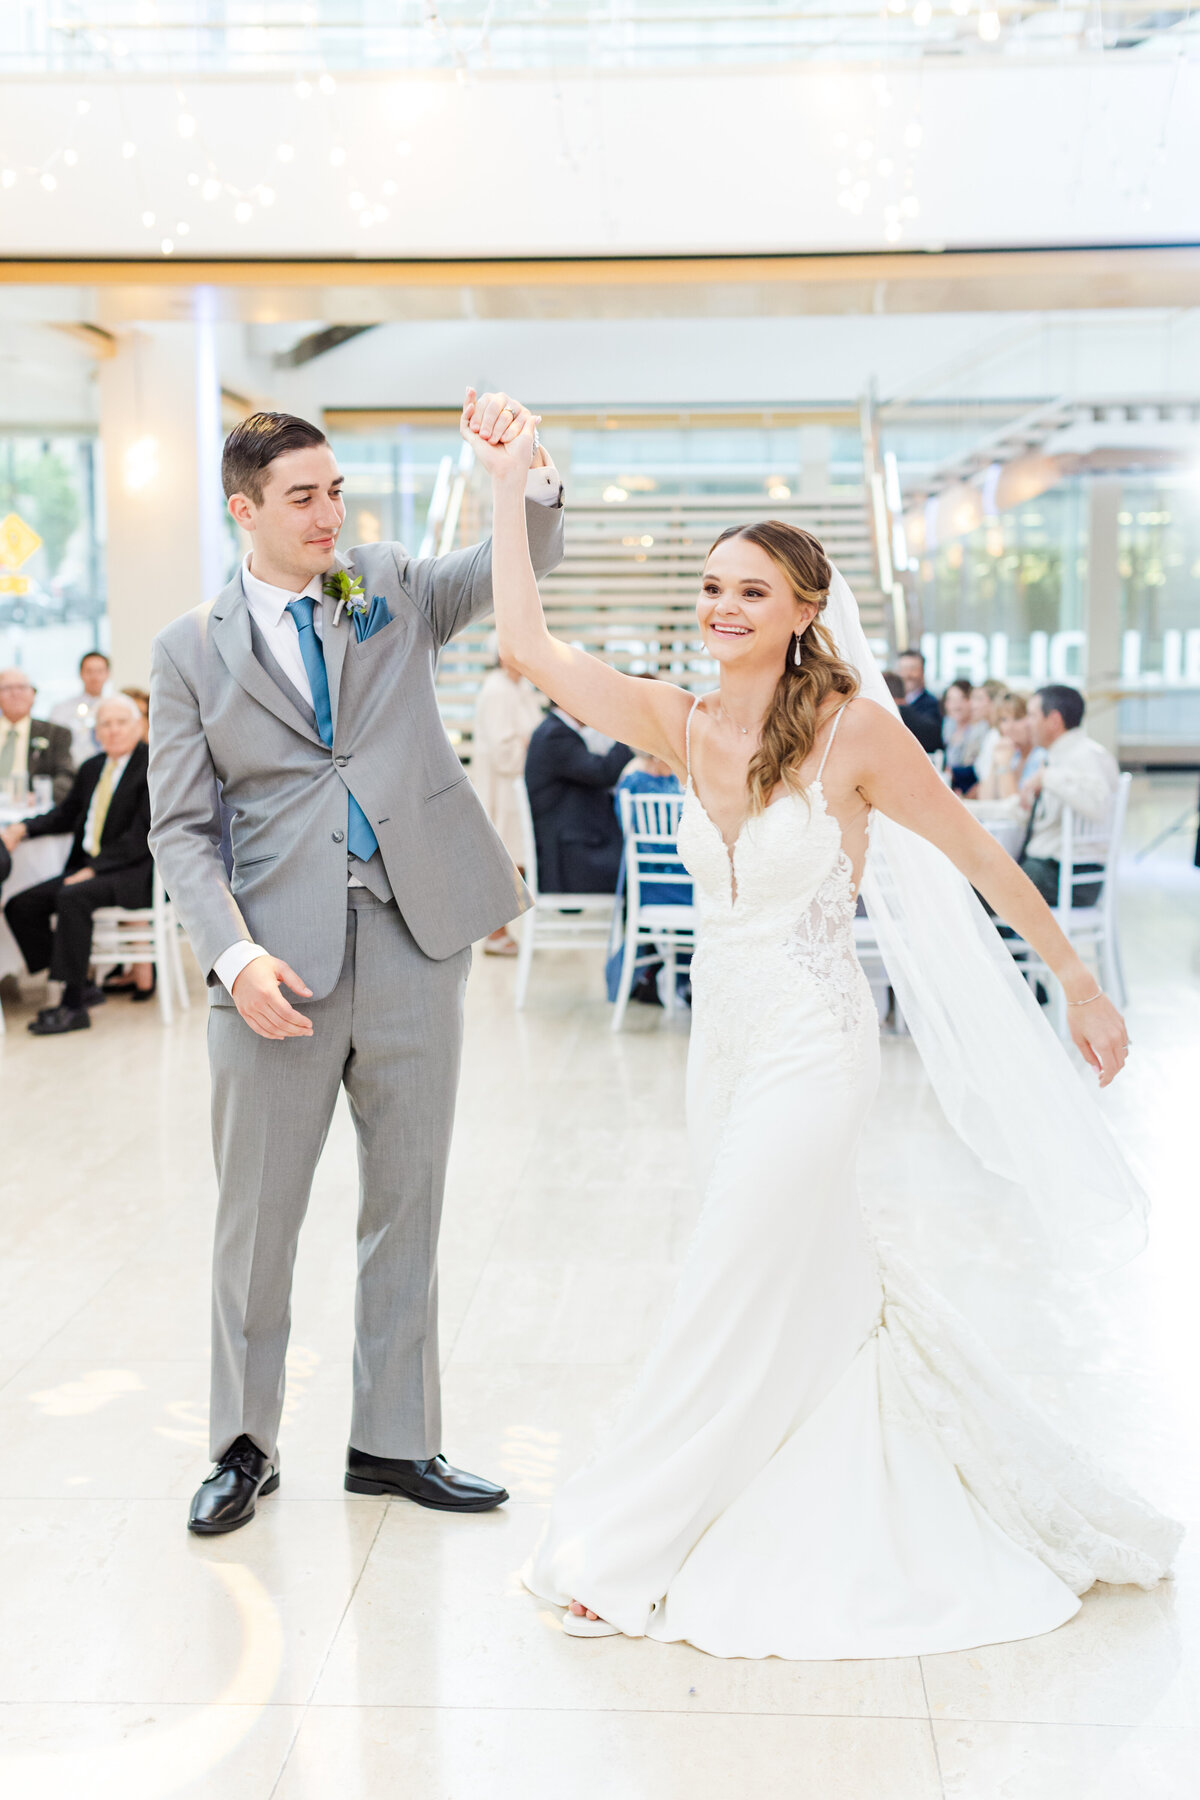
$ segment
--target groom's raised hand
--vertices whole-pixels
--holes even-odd
[[[487,392],[478,396],[473,388],[467,388],[462,424],[465,436],[467,427],[474,436],[485,443],[505,444],[515,441],[532,421],[532,415],[521,403],[502,392]]]
[[[240,1015],[257,1035],[273,1040],[312,1035],[313,1028],[311,1020],[291,1006],[281,993],[281,984],[304,997],[311,997],[311,991],[285,962],[268,954],[263,954],[250,961],[233,982],[231,994]]]

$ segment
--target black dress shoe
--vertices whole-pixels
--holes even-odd
[[[274,1493],[281,1483],[277,1463],[267,1458],[248,1437],[242,1435],[230,1446],[192,1499],[187,1529],[201,1535],[214,1535],[235,1530],[254,1518],[257,1498]]]
[[[44,1009],[27,1026],[28,1031],[35,1035],[53,1035],[90,1028],[90,1017],[86,1007],[74,1008],[60,1006]]]
[[[357,1450],[351,1446],[348,1450],[345,1487],[348,1492],[367,1495],[393,1494],[408,1498],[427,1508],[458,1512],[484,1512],[509,1499],[508,1490],[483,1478],[456,1469],[440,1454],[430,1459],[410,1460],[379,1458]]]

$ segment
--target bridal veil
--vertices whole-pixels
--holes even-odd
[[[1127,1261],[1144,1246],[1147,1200],[1070,1055],[1053,1032],[996,928],[966,880],[941,851],[917,834],[876,812],[872,813],[862,895],[890,981],[939,1101],[951,1125],[988,1170],[1017,1184],[1030,1197],[1055,1262],[1067,1270],[1094,1274]],[[853,591],[835,568],[824,618],[840,656],[858,672],[862,695],[898,713],[864,635]]]

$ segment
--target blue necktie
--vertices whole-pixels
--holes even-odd
[[[287,609],[297,627],[300,650],[311,689],[313,705],[319,735],[326,746],[332,747],[333,731],[329,686],[322,645],[314,629],[313,618],[314,600],[303,595],[287,603]],[[353,794],[349,794],[347,846],[349,853],[366,862],[378,847],[378,839]]]

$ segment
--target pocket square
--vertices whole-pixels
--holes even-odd
[[[378,595],[373,595],[366,615],[357,611],[352,614],[357,641],[361,642],[391,622],[391,615],[385,597]]]

